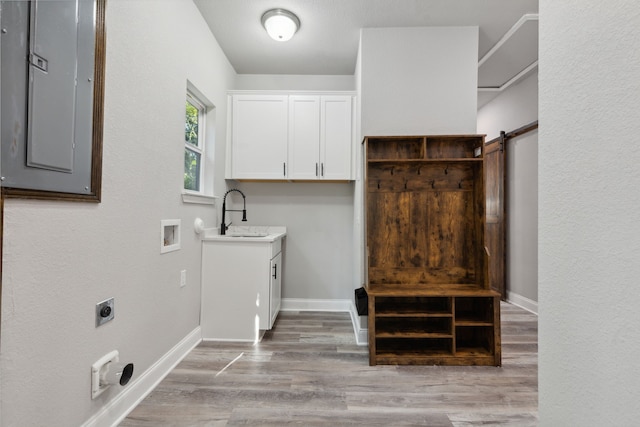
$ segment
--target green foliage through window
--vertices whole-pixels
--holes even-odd
[[[188,149],[185,149],[184,164],[184,189],[198,191],[200,186],[199,178],[200,176],[200,154],[192,151]]]
[[[185,141],[188,143],[197,147],[198,145],[198,134],[199,110],[188,101],[186,103],[186,110],[185,133]]]
[[[185,113],[185,142],[184,165],[184,189],[199,192],[201,191],[201,172],[204,149],[204,145],[203,136],[200,132],[204,115],[205,107],[188,93],[187,97]]]

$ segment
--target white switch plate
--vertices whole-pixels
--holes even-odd
[[[186,270],[181,270],[180,281],[180,287],[182,287],[186,286]]]

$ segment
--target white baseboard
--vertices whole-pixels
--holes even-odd
[[[506,294],[507,298],[507,302],[517,306],[526,310],[534,314],[538,315],[538,302],[525,297],[515,293],[507,291]]]
[[[83,427],[92,427],[115,426],[123,420],[160,382],[191,350],[201,342],[201,328],[198,326],[153,365],[144,372],[123,389],[123,391],[110,401],[97,413],[83,424]]]
[[[364,317],[366,320],[366,316],[363,316],[358,315],[357,310],[354,304],[352,304],[352,310],[350,311],[352,319],[352,322],[354,326],[354,331],[357,345],[362,346],[368,346],[368,328],[363,328],[361,322]]]
[[[351,301],[346,299],[308,299],[282,298],[281,311],[317,311],[340,312],[349,312],[350,310]]]
[[[317,299],[298,299],[286,298],[282,300],[281,311],[317,311],[340,312],[349,312],[353,327],[357,345],[368,345],[367,330],[362,328],[360,322],[360,317],[357,313],[355,305],[352,300],[344,299],[323,300]]]

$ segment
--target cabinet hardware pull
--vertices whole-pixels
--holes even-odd
[[[324,177],[324,163],[321,163],[321,176]]]
[[[283,162],[283,176],[287,177],[286,176],[286,162]]]
[[[277,264],[274,264],[273,268],[274,272],[272,277],[275,279],[277,279]]]
[[[315,166],[315,175],[318,176],[318,163],[316,163]]]

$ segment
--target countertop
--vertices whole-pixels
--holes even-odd
[[[243,242],[273,242],[281,238],[286,236],[286,227],[282,226],[230,226],[224,235],[219,234],[219,227],[213,228],[205,228],[202,240],[206,241]]]

